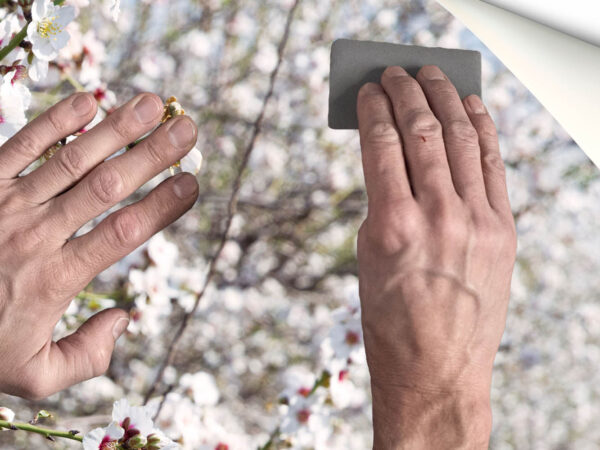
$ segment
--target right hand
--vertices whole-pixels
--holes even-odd
[[[476,95],[461,101],[454,86],[436,66],[424,66],[415,80],[400,67],[387,68],[380,84],[367,84],[361,90],[357,101],[364,171],[368,197],[368,215],[360,230],[358,238],[359,281],[365,344],[371,377],[376,448],[486,448],[491,427],[490,388],[493,363],[504,329],[516,248],[516,233],[507,193],[504,168],[499,151],[495,127],[482,102]]]

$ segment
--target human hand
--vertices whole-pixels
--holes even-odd
[[[359,280],[363,327],[373,397],[374,449],[487,448],[491,428],[490,389],[493,363],[504,329],[516,248],[516,232],[507,194],[504,166],[500,155],[495,126],[479,97],[472,95],[461,101],[453,85],[436,66],[425,66],[419,72],[416,80],[399,67],[390,67],[382,74],[381,85],[369,83],[359,91],[358,112],[364,172],[368,197],[368,215],[358,234]]]
[[[51,341],[53,329],[75,295],[83,289],[95,275],[126,255],[192,207],[198,195],[198,184],[191,174],[179,174],[164,181],[142,200],[111,214],[90,232],[74,239],[69,239],[81,226],[126,198],[145,182],[183,157],[194,145],[197,135],[195,124],[186,116],[171,119],[126,153],[104,162],[109,156],[154,128],[159,123],[163,113],[162,101],[154,94],[138,95],[93,128],[63,147],[41,167],[24,176],[18,176],[28,165],[61,139],[81,129],[94,118],[97,106],[92,94],[78,93],[58,103],[27,125],[0,148],[0,391],[33,399],[42,398],[80,381],[102,374],[108,367],[116,339],[124,332],[128,322],[128,313],[119,309],[109,309],[96,314],[71,335],[56,342]]]

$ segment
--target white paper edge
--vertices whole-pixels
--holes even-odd
[[[437,1],[468,27],[514,74],[555,118],[563,126],[565,130],[596,165],[600,168],[600,48],[505,10],[477,0],[439,0]]]

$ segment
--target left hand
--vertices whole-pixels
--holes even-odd
[[[53,329],[73,298],[100,272],[129,253],[192,207],[198,195],[198,184],[191,174],[179,174],[164,181],[142,200],[113,213],[87,234],[72,239],[73,234],[84,224],[126,198],[145,182],[183,157],[194,145],[197,135],[196,126],[188,117],[176,117],[165,123],[132,149],[110,160],[105,159],[154,128],[163,116],[163,104],[155,94],[139,95],[105,118],[101,123],[58,150],[56,154],[39,168],[24,176],[18,175],[51,146],[87,125],[96,114],[96,102],[90,93],[77,93],[52,107],[22,129],[0,148],[0,391],[33,399],[40,399],[80,381],[99,375],[107,370],[116,339],[124,332],[128,322],[128,313],[119,309],[104,310],[88,320],[74,333],[56,342],[52,340]]]

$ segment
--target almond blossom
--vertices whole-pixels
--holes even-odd
[[[15,72],[9,72],[0,79],[0,145],[11,137],[27,123],[25,112],[28,108],[31,100],[31,94],[27,87],[20,82],[15,81]]]
[[[83,439],[83,450],[143,449],[150,450],[169,449],[175,449],[180,447],[154,428],[151,416],[151,408],[131,406],[126,398],[113,403],[112,421],[106,428],[96,428],[85,435]]]
[[[64,28],[74,19],[75,11],[74,6],[57,6],[50,0],[34,0],[31,11],[32,13],[32,20],[27,29],[27,36],[32,45],[33,59],[30,65],[30,70],[32,74],[32,79],[37,80],[43,79],[47,75],[48,69],[48,62],[54,59],[58,56],[59,52],[67,43],[69,39],[69,34]]]
[[[180,167],[182,171],[191,173],[197,176],[202,166],[203,160],[203,156],[201,152],[195,147],[185,156],[184,156],[180,162]]]
[[[11,422],[15,419],[15,415],[14,411],[9,408],[5,407],[0,407],[0,420]],[[0,427],[0,431],[5,430],[5,429]]]

